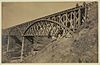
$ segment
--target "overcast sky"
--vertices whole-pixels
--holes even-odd
[[[38,18],[48,15],[61,11],[71,8],[75,7],[76,6],[76,2],[64,2],[60,3],[62,2],[56,3],[54,3],[50,2],[52,3],[48,2],[44,3],[43,2],[41,3],[37,2],[39,3],[33,2],[11,2],[13,3],[9,2],[6,2],[2,4],[2,21],[3,19],[2,23],[2,27],[3,29],[16,25],[26,22],[33,20],[37,18]],[[81,2],[80,4],[82,4]]]

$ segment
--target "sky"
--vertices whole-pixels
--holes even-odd
[[[3,29],[8,28],[13,26],[18,25],[22,23],[24,23],[35,19],[49,15],[54,13],[69,9],[75,7],[77,2],[3,2],[2,5],[2,27]],[[80,6],[82,3],[79,2]]]

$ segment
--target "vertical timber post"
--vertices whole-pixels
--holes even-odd
[[[80,25],[81,19],[80,21],[81,16],[81,12],[79,7],[79,21],[78,24],[80,29]]]
[[[87,7],[85,1],[83,4],[85,8],[85,13],[84,20],[85,18],[84,27],[88,26],[86,25],[87,21],[86,18],[87,20]]]
[[[75,28],[76,24],[75,25],[76,21],[75,19],[76,17],[76,12],[74,10],[74,17],[73,21],[74,25],[73,23],[74,29],[73,27],[73,32],[75,32]]]
[[[82,30],[81,29],[81,9],[79,7],[79,11],[78,14],[79,12],[78,23],[78,31]]]
[[[62,39],[65,35],[65,31],[66,29],[63,30]]]
[[[24,43],[25,39],[23,35],[22,39],[22,43],[21,54],[21,63],[23,60],[23,55],[24,47]]]
[[[9,52],[9,48],[10,40],[10,35],[8,35],[7,46],[7,52]]]

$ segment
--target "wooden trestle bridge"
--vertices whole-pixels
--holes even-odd
[[[3,42],[1,43],[7,43],[7,54],[12,57],[11,58],[15,57],[16,53],[20,58],[22,62],[24,56],[28,56],[26,55],[33,50],[34,52],[37,51],[41,50],[46,44],[48,44],[54,40],[55,40],[62,37],[67,37],[67,34],[71,34],[69,35],[74,36],[74,34],[78,32],[88,25],[88,22],[94,20],[92,19],[97,18],[97,2],[94,2],[86,3],[84,1],[83,5],[78,5],[77,3],[77,6],[73,8],[67,10],[52,14],[53,15],[50,15],[37,19],[31,21],[18,25],[8,28],[3,30],[2,37]],[[38,39],[41,38],[42,40],[43,41],[44,39],[44,42],[41,42],[42,41]],[[39,48],[37,47],[40,46]]]

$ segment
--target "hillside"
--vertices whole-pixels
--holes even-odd
[[[73,36],[75,37],[67,38],[63,38],[58,40],[54,42],[49,44],[46,48],[43,49],[45,50],[40,51],[40,53],[34,56],[30,55],[28,57],[24,58],[24,61],[22,62],[33,62],[38,63],[36,62],[43,63],[61,63],[65,62],[63,63],[69,62],[67,63],[73,62],[71,63],[76,62],[74,63],[78,62],[76,63],[81,62],[89,62],[87,63],[91,62],[95,63],[93,62],[98,62],[98,57],[97,59],[98,55],[98,51],[97,49],[98,47],[98,43],[97,45],[98,41],[98,40],[97,36],[98,38],[97,29],[97,24],[93,24],[93,21],[89,26],[82,30],[78,33]]]

